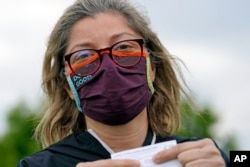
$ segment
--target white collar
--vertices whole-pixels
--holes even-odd
[[[116,153],[100,138],[92,129],[88,129],[87,131],[100,142],[101,145],[111,154]],[[156,140],[156,135],[154,131],[153,133],[153,137],[152,138],[151,145],[155,144]]]

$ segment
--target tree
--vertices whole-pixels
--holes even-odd
[[[36,124],[35,117],[35,112],[29,109],[25,103],[24,102],[20,102],[20,103],[10,110],[7,120],[8,122],[8,129],[5,135],[0,138],[0,148],[1,166],[8,167],[12,167],[16,166],[17,162],[25,156],[26,156],[39,150],[40,146],[33,140],[32,139],[34,128]]]
[[[195,110],[193,109],[198,107],[192,107],[185,101],[183,101],[181,105],[182,120],[183,128],[179,130],[178,134],[182,136],[189,137],[193,137],[210,138],[214,139],[224,152],[229,156],[229,151],[231,150],[235,150],[237,147],[236,141],[235,137],[231,135],[225,136],[221,139],[217,136],[213,129],[215,124],[219,121],[219,117],[215,115],[211,108],[207,106],[207,107],[202,108],[197,111],[193,111]]]

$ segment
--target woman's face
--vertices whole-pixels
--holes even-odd
[[[88,17],[81,20],[75,23],[72,27],[65,55],[69,54],[76,51],[84,49],[96,49],[107,48],[120,41],[131,39],[143,38],[128,26],[126,21],[121,15],[112,13],[101,13],[93,17]],[[151,79],[154,80],[155,72],[154,68],[152,68],[151,75]],[[68,64],[65,64],[66,71],[69,69]],[[144,46],[144,52],[146,49]]]

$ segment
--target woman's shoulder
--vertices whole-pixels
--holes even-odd
[[[44,149],[38,152],[32,154],[24,158],[18,162],[17,167],[44,167],[44,166],[48,167],[52,166],[55,167],[56,165],[51,164],[51,162],[56,161],[59,157],[63,157],[63,155],[69,155],[72,148],[70,145],[73,145],[78,142],[77,141],[75,135],[71,134],[60,141],[51,145]]]
[[[66,137],[62,140],[48,147],[43,150],[26,157],[24,159],[20,160],[17,166],[18,167],[42,167],[46,166],[47,167],[59,167],[63,166],[65,167],[70,166],[74,166],[79,162],[92,161],[94,160],[107,158],[110,156],[109,155],[105,149],[90,135],[87,132],[83,132],[79,134],[72,134]]]
[[[44,150],[40,151],[24,158],[18,162],[17,167],[42,167],[44,163],[44,161],[47,161],[45,160],[50,158],[53,154],[53,153],[47,150]]]

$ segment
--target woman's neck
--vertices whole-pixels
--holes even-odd
[[[146,136],[148,128],[148,124],[146,108],[144,110],[131,121],[128,123],[123,125],[113,126],[106,125],[96,121],[88,117],[86,117],[87,128],[92,130],[98,135],[101,140],[105,143],[115,152],[117,152],[142,146]]]

